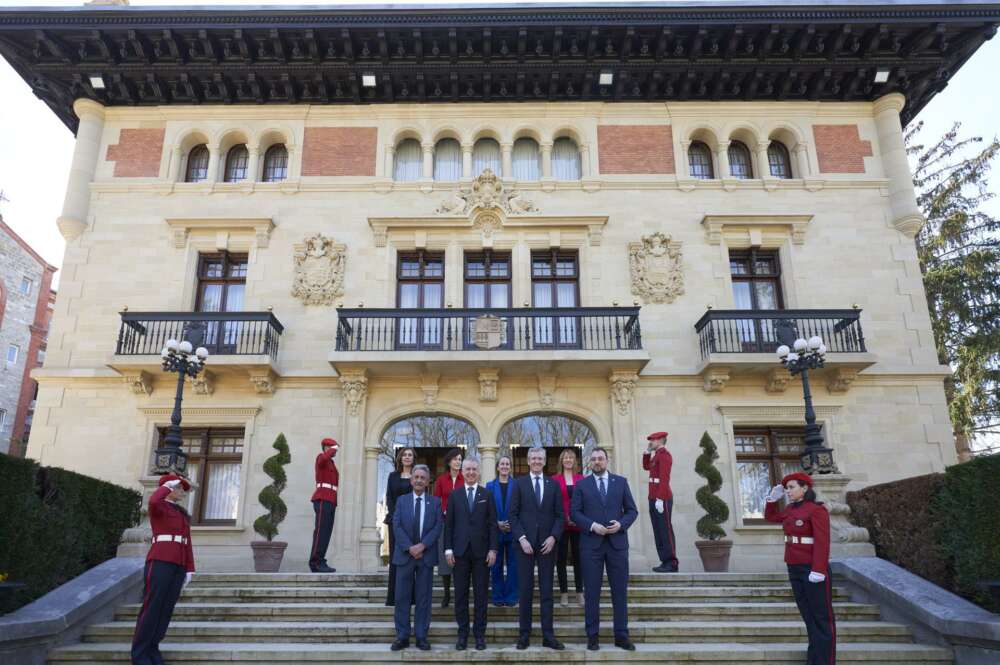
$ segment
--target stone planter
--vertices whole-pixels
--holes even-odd
[[[694,542],[699,552],[705,572],[728,572],[730,555],[733,543],[731,540],[724,539],[720,540],[699,540]]]
[[[254,565],[255,572],[279,572],[284,552],[288,545],[288,542],[270,541],[252,541],[250,544],[253,551]]]

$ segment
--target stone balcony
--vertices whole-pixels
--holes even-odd
[[[845,392],[861,370],[872,366],[877,358],[867,350],[860,319],[861,309],[817,309],[813,310],[710,310],[695,324],[701,355],[699,374],[703,377],[705,390],[718,393],[732,378],[751,376],[761,378],[768,392],[779,393],[785,390],[792,376],[778,361],[775,352],[780,343],[776,331],[784,321],[790,323],[798,337],[820,336],[828,348],[825,367],[812,372],[832,392]]]

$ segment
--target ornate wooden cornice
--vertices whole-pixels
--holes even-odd
[[[1000,3],[917,3],[817,3],[808,6],[780,3],[757,6],[710,3],[636,7],[604,5],[534,7],[400,8],[108,8],[10,9],[0,14],[0,52],[69,128],[76,130],[72,101],[82,96],[110,106],[182,104],[344,104],[483,101],[757,101],[762,100],[869,101],[891,92],[901,92],[909,99],[902,120],[913,118],[1000,24]],[[612,85],[600,85],[601,72],[612,73]],[[93,88],[90,77],[102,76],[105,89]],[[878,70],[887,70],[888,81],[874,81]],[[375,87],[364,86],[364,75],[374,76]]]

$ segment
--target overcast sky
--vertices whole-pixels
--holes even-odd
[[[30,90],[8,64],[0,57],[0,155],[0,189],[9,201],[0,201],[0,211],[5,221],[48,261],[57,266],[61,265],[65,243],[54,222],[60,213],[73,148],[73,135]],[[925,121],[924,140],[930,142],[957,121],[963,123],[963,134],[993,137],[1000,131],[1000,87],[995,84],[1000,66],[1000,38],[996,38],[981,48],[950,83],[921,113],[918,119]],[[132,0],[131,6],[255,4],[288,5],[323,4],[299,0],[273,0],[269,2],[237,0]],[[0,8],[25,5],[40,6],[81,6],[80,0],[0,0]],[[995,173],[990,189],[1000,195],[1000,173]],[[349,4],[386,4],[360,0],[351,0]],[[990,206],[1000,214],[1000,199]],[[395,0],[394,4],[424,4],[400,0]]]

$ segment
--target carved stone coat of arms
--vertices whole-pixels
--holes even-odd
[[[317,234],[306,239],[304,243],[295,244],[294,262],[295,272],[292,295],[300,299],[307,305],[330,305],[336,297],[343,295],[344,270],[346,257],[346,247],[321,234]]]
[[[673,241],[669,235],[658,232],[642,238],[641,242],[633,242],[629,244],[629,258],[632,289],[632,293],[641,297],[647,302],[656,303],[671,303],[680,295],[684,293],[684,285],[681,243]]]

